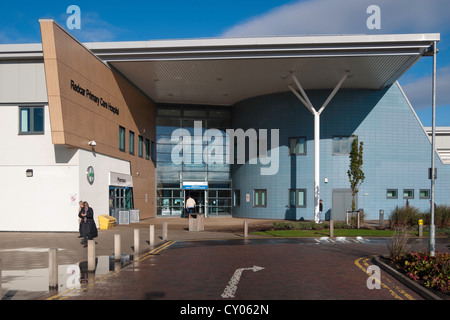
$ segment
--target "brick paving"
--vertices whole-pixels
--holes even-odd
[[[48,256],[49,248],[58,248],[58,264],[65,267],[69,265],[78,264],[87,260],[87,249],[81,246],[79,234],[75,232],[0,232],[0,270],[2,270],[2,300],[9,299],[25,300],[37,298],[47,291],[48,277],[46,269],[48,265]],[[150,250],[149,241],[149,225],[155,225],[155,246],[162,245],[162,224],[167,221],[168,227],[168,238],[174,240],[181,240],[243,238],[243,219],[235,218],[205,218],[205,231],[199,232],[189,232],[189,220],[185,218],[154,218],[143,220],[139,223],[126,225],[116,225],[113,229],[98,230],[98,236],[95,240],[96,244],[96,256],[108,256],[114,254],[114,234],[121,234],[121,241],[122,255],[133,255],[134,237],[134,229],[139,229],[140,251]],[[271,225],[274,220],[244,219],[249,223],[249,229],[256,226]]]
[[[78,290],[70,290],[46,298],[54,299],[87,300],[219,300],[233,273],[239,268],[257,266],[265,268],[259,272],[245,271],[242,275],[235,297],[228,300],[384,300],[409,299],[422,300],[420,296],[405,287],[393,294],[394,286],[384,287],[380,290],[369,290],[365,284],[369,276],[355,265],[355,260],[383,250],[385,243],[373,244],[356,243],[334,244],[324,243],[319,245],[311,241],[284,240],[282,244],[277,240],[257,240],[245,241],[241,240],[206,241],[201,243],[190,243],[182,242],[168,243],[161,255],[143,255],[139,261],[102,277],[86,279],[86,283]],[[399,286],[391,276],[383,274],[383,283],[394,283]]]
[[[126,226],[117,226],[108,230],[99,230],[99,236],[96,240],[97,269],[95,274],[85,272],[87,253],[86,248],[82,248],[76,233],[22,233],[0,232],[0,256],[3,272],[3,300],[64,299],[105,300],[155,300],[160,299],[173,300],[220,299],[220,294],[236,268],[251,267],[248,263],[260,265],[266,269],[260,272],[245,272],[242,276],[246,284],[237,292],[236,299],[365,299],[361,294],[367,294],[365,283],[367,275],[354,264],[354,259],[374,253],[367,250],[376,246],[357,243],[335,245],[328,243],[318,245],[314,239],[303,240],[303,245],[293,244],[288,240],[279,240],[263,244],[257,241],[243,239],[243,219],[229,218],[211,218],[205,220],[205,232],[188,232],[188,219],[175,218],[163,219],[157,218]],[[61,268],[73,264],[80,264],[82,283],[80,290],[67,290],[62,283],[58,292],[48,292],[48,276],[45,272],[48,265],[48,248],[59,247],[58,261]],[[121,234],[123,257],[136,260],[124,267],[112,267],[109,256],[113,254],[114,234]],[[249,223],[249,229],[271,225],[273,220],[246,219]],[[385,290],[371,292],[370,299],[393,299],[392,295]],[[137,256],[133,251],[134,229],[140,229],[140,252]],[[151,248],[148,243],[149,225],[155,225],[155,247]],[[169,222],[168,242],[162,242],[162,222]],[[44,282],[32,290],[30,288],[33,277]],[[385,252],[387,248],[385,243],[377,246],[376,253]],[[27,271],[25,286],[18,284]],[[339,291],[329,290],[332,283]],[[29,271],[40,272],[39,277]],[[7,287],[14,282],[16,287]]]

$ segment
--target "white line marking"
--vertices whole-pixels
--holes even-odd
[[[230,280],[227,286],[224,290],[221,296],[223,298],[234,298],[237,287],[238,284],[243,271],[246,270],[253,270],[253,272],[256,272],[264,269],[264,267],[254,266],[250,268],[241,268],[236,270]]]

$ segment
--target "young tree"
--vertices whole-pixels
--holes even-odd
[[[352,192],[352,211],[356,211],[356,196],[359,191],[359,187],[363,182],[365,178],[364,173],[362,169],[363,161],[363,142],[360,143],[358,148],[358,137],[353,135],[352,148],[349,157],[350,159],[349,170],[347,171]]]

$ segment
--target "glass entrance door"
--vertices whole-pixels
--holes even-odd
[[[206,216],[207,201],[207,197],[206,190],[184,190],[184,205],[186,205],[186,202],[190,195],[196,202],[195,213],[201,214],[205,214]]]
[[[131,187],[127,187],[109,186],[109,202],[110,216],[116,209],[123,210],[129,210],[134,208],[133,199],[133,191]]]

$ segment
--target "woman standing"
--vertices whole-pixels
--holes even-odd
[[[82,212],[84,208],[84,201],[79,201],[79,212],[78,216],[79,216],[78,222],[79,226],[79,238],[83,238],[81,228],[81,224],[82,218],[81,220],[80,213]]]
[[[89,206],[88,202],[85,201],[83,205],[85,206],[80,210],[79,216],[81,219],[81,232],[83,237],[83,241],[82,243],[84,247],[87,247],[87,240],[91,240],[95,237],[97,237],[97,230],[96,225],[94,219],[94,214],[93,209]]]

